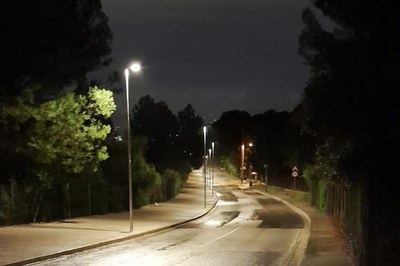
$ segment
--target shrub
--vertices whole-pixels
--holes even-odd
[[[168,200],[173,198],[178,194],[180,189],[182,185],[182,181],[181,176],[177,171],[170,169],[166,169],[162,174],[162,184],[163,190],[164,200]]]

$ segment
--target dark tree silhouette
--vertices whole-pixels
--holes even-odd
[[[399,251],[400,235],[392,232],[400,220],[392,215],[393,209],[390,204],[396,198],[395,183],[398,175],[396,163],[399,159],[400,146],[398,141],[400,113],[397,107],[395,93],[400,85],[399,73],[400,69],[400,3],[394,0],[380,1],[349,1],[313,0],[314,5],[334,22],[334,30],[329,31],[324,28],[310,9],[304,10],[303,17],[306,26],[301,35],[299,51],[310,67],[310,77],[301,106],[303,113],[303,130],[314,136],[318,142],[317,150],[320,157],[319,167],[325,170],[331,182],[345,182],[350,186],[363,187],[363,204],[368,207],[361,209],[362,235],[360,239],[360,265],[388,265],[399,260]]]
[[[101,66],[107,65],[110,60],[107,56],[111,53],[110,43],[112,39],[112,34],[108,24],[108,18],[102,11],[101,0],[72,0],[68,1],[58,0],[49,1],[45,0],[32,1],[24,0],[7,0],[2,3],[2,9],[0,21],[3,29],[0,47],[0,55],[2,59],[0,82],[0,99],[12,95],[18,95],[21,90],[29,86],[40,86],[42,95],[49,99],[49,94],[54,94],[65,86],[84,80],[87,72],[92,71]]]
[[[290,172],[295,162],[299,168],[301,166],[297,164],[297,158],[293,158],[296,154],[295,149],[297,142],[290,141],[289,137],[292,135],[290,129],[290,114],[286,112],[277,112],[273,110],[270,110],[262,114],[254,115],[252,118],[252,125],[254,138],[255,148],[257,152],[257,157],[256,166],[259,172],[262,173],[266,170],[264,167],[268,167],[269,179],[269,184],[276,185],[287,187],[291,187],[288,178],[290,176]]]
[[[215,138],[217,139],[218,143],[219,150],[225,154],[233,157],[238,154],[239,149],[243,142],[247,142],[251,141],[251,129],[250,124],[251,120],[251,116],[248,112],[244,111],[235,110],[231,110],[223,113],[219,119],[212,124],[212,127],[215,131]]]
[[[201,129],[203,125],[203,121],[201,117],[196,114],[193,106],[189,104],[182,111],[178,112],[179,125],[179,129],[178,142],[180,149],[183,151],[184,155],[189,161],[191,165],[194,169],[200,168],[202,164],[203,148],[203,138],[201,134]]]
[[[146,157],[149,163],[153,163],[158,171],[160,172],[171,166],[167,163],[172,156],[173,147],[178,131],[178,119],[172,112],[164,101],[156,102],[154,100],[151,96],[147,95],[139,99],[138,104],[134,106],[133,115],[133,135],[146,136],[148,139],[148,148],[146,151]]]
[[[202,119],[196,115],[194,109],[189,105],[183,110],[178,113],[179,118],[173,114],[164,101],[156,102],[148,95],[141,98],[133,111],[133,132],[135,135],[144,136],[148,139],[148,147],[145,153],[148,161],[156,166],[157,171],[161,172],[169,168],[176,170],[185,176],[190,171],[190,167],[200,167],[198,165],[202,155],[199,151],[199,147],[202,143],[200,133],[200,129],[202,125]]]

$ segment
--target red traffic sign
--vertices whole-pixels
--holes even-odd
[[[298,175],[298,169],[295,165],[292,169],[292,175],[293,177],[297,177]]]

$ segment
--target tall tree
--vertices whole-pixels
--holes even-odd
[[[239,150],[242,143],[252,141],[251,126],[251,116],[248,112],[244,111],[236,110],[232,110],[223,113],[219,119],[212,124],[212,128],[215,130],[216,138],[218,145],[219,149],[225,154],[233,158],[237,155]]]
[[[146,151],[146,157],[149,163],[153,163],[159,172],[168,168],[173,168],[171,164],[174,162],[174,154],[171,153],[175,151],[174,145],[176,145],[176,139],[178,132],[178,119],[172,112],[164,101],[155,102],[153,98],[148,95],[141,98],[133,110],[133,131],[134,135],[145,136],[148,138],[148,148]]]
[[[323,174],[332,182],[343,180],[351,185],[359,185],[365,188],[363,198],[367,207],[362,210],[362,233],[360,265],[387,265],[399,260],[400,236],[391,234],[391,229],[399,223],[391,214],[392,210],[388,202],[395,200],[394,184],[397,177],[396,163],[399,159],[400,146],[397,140],[400,129],[400,113],[396,105],[395,93],[400,85],[400,22],[398,18],[400,10],[400,3],[394,0],[378,1],[349,1],[313,0],[314,5],[334,22],[334,30],[328,31],[319,22],[315,14],[308,8],[302,13],[306,26],[301,35],[299,50],[310,67],[310,79],[304,93],[304,99],[301,104],[304,114],[303,125],[305,130],[318,140],[317,153],[319,158],[318,163]]]
[[[103,13],[100,0],[72,0],[68,1],[58,0],[49,1],[45,0],[32,1],[26,0],[8,0],[3,2],[0,22],[3,28],[2,41],[0,45],[0,55],[2,59],[2,64],[0,82],[0,101],[11,95],[18,95],[22,89],[32,85],[40,85],[41,90],[36,91],[49,99],[49,93],[54,94],[66,85],[70,85],[74,82],[78,83],[85,79],[86,73],[99,67],[107,65],[111,61],[107,57],[111,51],[110,45],[112,34],[108,24],[108,17]]]
[[[196,114],[194,108],[189,103],[182,111],[178,112],[179,126],[178,145],[183,152],[185,157],[190,163],[193,168],[198,168],[202,165],[203,145],[201,133],[201,129],[203,125],[203,121],[201,117]]]
[[[252,121],[253,135],[257,157],[254,157],[256,166],[259,172],[265,171],[268,169],[263,169],[265,163],[265,168],[268,168],[269,178],[269,183],[284,186],[289,186],[286,182],[286,178],[289,174],[295,162],[294,156],[295,152],[293,143],[289,142],[289,130],[290,114],[286,112],[277,112],[273,110],[270,110],[264,113],[256,115],[252,117]]]
[[[70,173],[79,173],[85,170],[96,171],[100,161],[107,159],[108,155],[104,141],[110,132],[111,127],[102,121],[109,118],[115,109],[112,92],[103,89],[91,88],[87,96],[77,95],[69,93],[63,97],[35,106],[31,97],[17,97],[17,104],[0,108],[0,116],[1,132],[4,137],[0,142],[2,158],[10,151],[14,158],[24,157],[30,164],[18,167],[22,169],[31,167],[32,173],[36,174],[46,185],[51,185],[57,178],[61,178]],[[9,170],[0,174],[1,179],[15,178],[16,173],[11,172],[6,160],[0,160],[0,167]],[[19,136],[16,138],[12,137],[15,132]],[[15,144],[10,140],[19,141]],[[12,169],[18,172],[17,168]]]

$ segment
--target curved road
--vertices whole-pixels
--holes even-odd
[[[215,188],[219,199],[215,209],[205,216],[197,220],[164,232],[98,248],[37,263],[30,265],[167,265],[288,265],[297,251],[300,240],[303,234],[304,222],[303,218],[284,203],[277,199],[256,191],[238,189],[238,186],[220,185]]]

